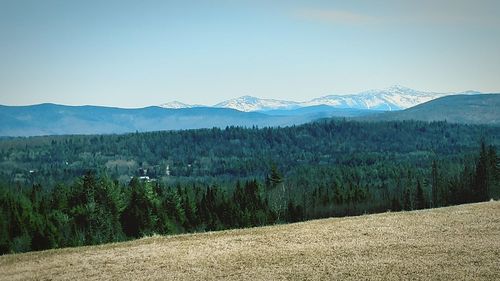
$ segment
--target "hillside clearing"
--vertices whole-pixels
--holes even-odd
[[[410,279],[431,280],[500,280],[500,202],[488,202],[428,210],[326,219],[286,225],[196,234],[146,238],[129,242],[0,256],[0,280],[100,280],[104,279],[163,280],[316,280],[348,279],[393,280]]]

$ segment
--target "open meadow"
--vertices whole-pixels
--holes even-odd
[[[496,280],[500,280],[500,202],[491,202],[417,211],[379,214],[354,217],[325,219],[293,224],[225,231],[172,236],[155,236],[129,242],[0,256],[0,280],[98,280],[108,279],[121,280],[341,280]]]

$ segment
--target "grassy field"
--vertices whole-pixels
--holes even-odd
[[[371,215],[356,217],[328,219],[285,225],[198,234],[146,238],[130,242],[11,255],[0,256],[0,280],[79,280],[83,279],[100,280],[105,279],[124,280],[304,280],[460,280],[500,280],[500,202],[489,202],[429,210]]]

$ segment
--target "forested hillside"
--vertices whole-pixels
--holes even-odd
[[[341,216],[393,210],[409,210],[486,200],[500,196],[497,148],[500,144],[500,130],[496,127],[449,124],[445,122],[389,122],[369,123],[327,120],[304,125],[282,128],[241,128],[211,129],[98,136],[63,136],[20,138],[5,138],[0,141],[1,179],[0,200],[0,251],[4,253],[119,241],[156,233],[177,233],[254,226],[332,216]]]
[[[455,123],[470,124],[483,124],[500,125],[500,98],[500,94],[479,94],[475,95],[454,95],[442,97],[430,101],[401,111],[388,112],[370,116],[365,118],[361,117],[358,119],[382,121],[408,120],[433,121],[446,121]]]
[[[100,172],[105,170],[108,175],[126,184],[132,176],[147,176],[160,180],[175,181],[186,178],[190,181],[197,179],[205,181],[209,178],[220,179],[263,178],[274,164],[282,172],[288,175],[309,165],[319,167],[323,165],[367,166],[411,164],[414,168],[429,168],[433,159],[446,159],[458,161],[477,152],[482,139],[494,146],[500,145],[500,131],[498,127],[460,125],[443,122],[387,122],[371,123],[325,120],[304,125],[280,128],[246,128],[234,127],[177,131],[168,131],[117,135],[71,136],[56,136],[0,139],[0,177],[10,183],[24,183],[30,185],[34,183],[53,184],[62,181],[71,182],[74,177],[82,176],[88,170]]]
[[[192,129],[233,126],[251,127],[256,126],[290,126],[296,124],[303,124],[320,118],[335,117],[361,116],[381,112],[372,110],[348,109],[340,109],[327,106],[319,107],[311,107],[295,110],[279,110],[268,114],[261,112],[244,112],[228,108],[200,107],[171,109],[152,106],[143,108],[119,108],[99,106],[70,106],[54,104],[39,104],[27,106],[8,106],[0,105],[0,136],[34,136],[80,134],[108,134],[170,130]]]

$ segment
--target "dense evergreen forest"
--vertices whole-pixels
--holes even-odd
[[[500,127],[450,124],[445,122],[364,122],[325,120],[304,125],[281,128],[233,128],[90,136],[56,136],[21,138],[5,138],[0,140],[0,253],[18,252],[119,241],[150,235],[217,230],[298,221],[317,218],[379,212],[418,209],[500,198],[499,162],[496,150],[500,143]]]

